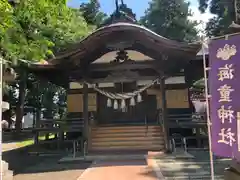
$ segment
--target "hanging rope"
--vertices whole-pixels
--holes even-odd
[[[134,91],[135,92],[125,93],[117,93],[107,92],[98,88],[95,86],[93,86],[93,89],[101,94],[106,96],[107,97],[111,99],[121,100],[124,99],[124,100],[132,98],[136,96],[144,91],[153,85],[159,80],[157,79],[151,82],[151,83],[146,85],[143,87],[139,89]],[[86,84],[90,86],[91,86],[91,84],[86,82],[83,82]]]

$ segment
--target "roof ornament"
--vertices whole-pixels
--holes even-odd
[[[131,8],[128,8],[126,4],[125,4],[123,0],[120,0],[120,2],[119,4],[119,0],[115,0],[115,4],[116,8],[112,15],[103,22],[100,26],[100,27],[104,26],[118,22],[128,22],[136,24],[137,23],[136,16],[133,12]]]
[[[119,13],[119,0],[115,0],[116,9],[116,13]]]
[[[122,63],[128,61],[132,61],[129,59],[128,52],[124,50],[120,50],[116,53],[117,55],[114,61],[112,62]]]
[[[116,12],[120,13],[119,12],[121,11],[119,11],[122,5],[123,7],[124,5],[127,6],[125,5],[123,0],[120,0],[121,4],[119,7],[119,0],[115,0],[116,10]]]

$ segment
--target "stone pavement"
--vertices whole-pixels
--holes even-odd
[[[3,143],[3,159],[9,162],[9,166],[14,172],[13,180],[55,180],[53,179],[62,180],[77,180],[84,170],[92,164],[89,162],[79,162],[76,164],[59,164],[58,161],[61,157],[61,155],[52,157],[42,157],[28,154],[28,148],[19,148],[16,142],[10,143]]]
[[[154,172],[148,172],[145,160],[103,160],[101,161],[97,161],[87,170],[77,179],[80,180],[129,180],[155,180],[157,179]]]
[[[22,172],[14,176],[14,180],[77,180],[79,177],[84,171],[84,170],[88,168],[91,164],[90,162],[82,162],[67,164],[59,164],[58,161],[46,160],[48,161],[43,162],[31,167],[26,169]]]
[[[209,180],[211,179],[210,172],[210,167],[209,158],[208,160],[209,155],[208,152],[196,152],[198,153],[193,153],[194,157],[195,158],[175,158],[171,156],[170,155],[163,158],[159,158],[155,159],[159,171],[165,179],[170,180],[181,180],[179,179],[186,180]],[[224,178],[223,176],[224,170],[228,165],[230,162],[230,160],[224,159],[220,160],[215,160],[214,164],[215,178],[217,180],[223,180]]]

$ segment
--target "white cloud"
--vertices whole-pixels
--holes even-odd
[[[201,22],[201,23],[202,24],[198,25],[198,29],[203,32],[199,32],[201,33],[199,34],[203,34],[204,28],[205,30],[206,24],[209,20],[211,18],[215,16],[208,11],[210,10],[205,11],[207,12],[202,14],[200,11],[199,11],[197,6],[190,6],[191,10],[193,14],[194,15],[188,18],[191,20]]]

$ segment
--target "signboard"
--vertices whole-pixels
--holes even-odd
[[[240,153],[240,35],[232,36],[227,40],[223,39],[213,40],[212,41],[209,46],[209,68],[210,66],[209,75],[209,89],[211,97],[210,100],[210,110],[211,130],[212,150],[214,154],[219,156],[226,157],[234,157],[239,159]]]

